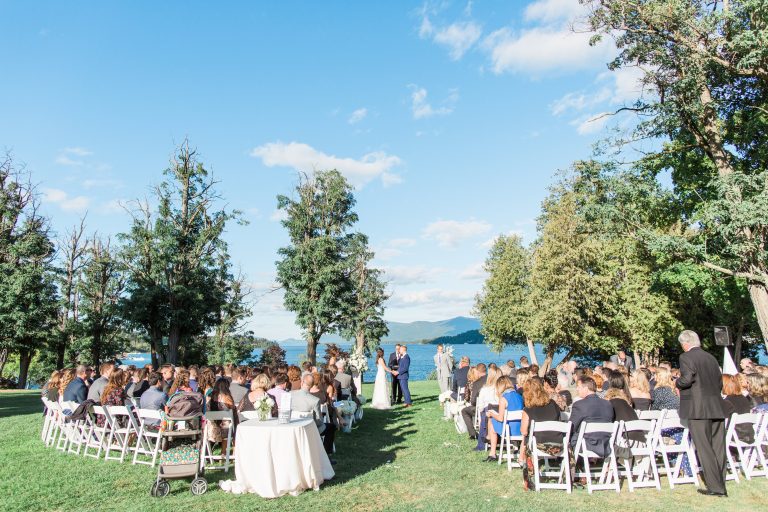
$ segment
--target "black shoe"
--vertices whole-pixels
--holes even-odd
[[[334,459],[329,458],[329,460],[331,464],[332,465],[336,465],[337,463],[338,462]]]
[[[697,489],[697,493],[708,496],[725,497],[727,497],[727,492],[719,492],[711,491],[707,489]]]
[[[477,435],[470,435],[469,438],[471,440],[477,440]]]
[[[493,456],[488,456],[487,458],[482,461],[485,462],[498,462],[498,461],[497,457]]]

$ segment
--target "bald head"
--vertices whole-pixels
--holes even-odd
[[[312,375],[311,374],[307,374],[302,377],[302,389],[306,391],[310,390],[314,384],[314,379]]]

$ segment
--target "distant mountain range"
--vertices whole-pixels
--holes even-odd
[[[475,329],[457,335],[449,336],[442,336],[429,341],[429,344],[434,345],[442,344],[445,345],[474,344],[483,344],[485,341],[484,337],[479,330]]]
[[[455,336],[481,328],[479,319],[467,317],[456,317],[446,320],[432,322],[426,321],[419,321],[407,323],[395,322],[387,322],[390,332],[382,341],[389,343],[405,342],[407,343],[428,342],[437,338]],[[349,343],[349,340],[345,340],[336,334],[323,336],[321,343]],[[304,345],[307,341],[292,338],[278,341],[280,345]],[[462,343],[456,341],[444,343]]]

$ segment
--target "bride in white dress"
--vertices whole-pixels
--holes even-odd
[[[376,351],[376,360],[377,372],[375,380],[372,402],[371,406],[376,409],[391,409],[390,393],[388,391],[389,386],[386,375],[388,373],[392,373],[384,361],[384,353],[383,349],[379,348]]]

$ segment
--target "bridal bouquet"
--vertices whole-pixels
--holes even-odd
[[[261,421],[268,419],[271,415],[275,402],[269,395],[265,395],[254,402],[254,409],[258,414]]]
[[[357,369],[360,374],[362,374],[369,369],[367,359],[364,354],[360,351],[353,351],[350,356],[348,362],[349,365]]]
[[[454,350],[452,346],[453,345],[445,345],[444,348],[444,353],[453,363],[454,359]]]

